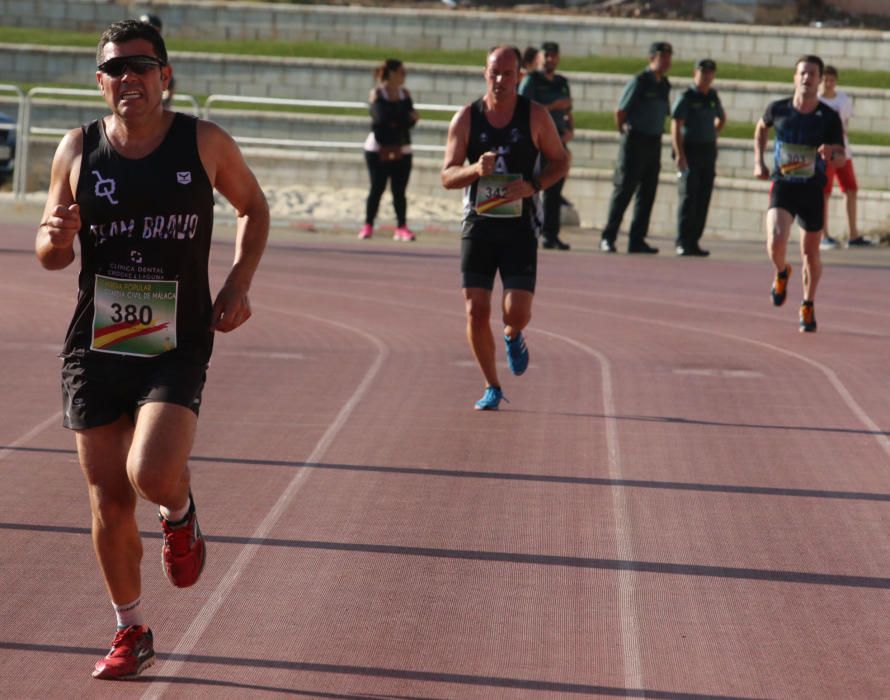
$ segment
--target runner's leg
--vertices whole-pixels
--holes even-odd
[[[821,277],[822,268],[819,245],[822,235],[821,231],[809,232],[801,229],[801,255],[803,262],[802,269],[803,297],[804,301],[813,301],[818,283]]]
[[[482,288],[463,288],[467,318],[467,337],[472,351],[488,385],[499,387],[495,355],[495,344],[490,325],[491,303],[492,291]]]
[[[531,312],[533,293],[525,290],[517,289],[507,289],[503,297],[503,309],[504,335],[513,338],[528,325],[531,319]]]
[[[768,210],[766,216],[767,251],[777,273],[785,270],[787,264],[786,260],[787,246],[793,219],[792,214],[786,210],[775,207]]]
[[[142,498],[173,511],[179,510],[188,503],[190,479],[188,460],[192,447],[197,424],[197,415],[190,409],[176,404],[159,402],[149,402],[140,408],[137,415],[133,441],[127,460],[127,471],[134,487]]]
[[[87,482],[92,516],[92,539],[98,562],[111,599],[117,605],[137,600],[141,594],[140,564],[142,556],[142,544],[135,518],[136,494],[127,476],[127,455],[133,435],[133,425],[129,417],[122,417],[113,423],[93,428],[76,431],[75,437],[80,463]]]

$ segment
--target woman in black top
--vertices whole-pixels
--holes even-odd
[[[393,238],[397,240],[413,241],[416,235],[408,229],[406,220],[407,204],[405,193],[411,169],[412,158],[410,143],[410,130],[419,119],[410,95],[403,86],[405,81],[405,69],[403,63],[396,59],[388,59],[375,70],[376,87],[372,89],[369,98],[372,127],[364,146],[366,162],[370,177],[370,190],[367,198],[365,223],[359,233],[359,239],[371,238],[381,196],[389,179],[397,221],[397,226]]]

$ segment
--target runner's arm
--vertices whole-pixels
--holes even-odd
[[[35,247],[36,256],[43,267],[49,270],[64,269],[75,259],[74,242],[81,225],[79,206],[74,202],[83,144],[82,130],[76,129],[67,133],[60,143],[53,158],[48,196],[37,232]]]
[[[840,168],[844,167],[847,161],[844,144],[823,144],[818,148],[818,152],[821,157],[834,168]]]
[[[761,118],[755,127],[754,142],[754,158],[755,162],[754,169],[754,176],[760,179],[768,179],[770,174],[769,170],[764,161],[764,155],[767,144],[769,128]]]
[[[554,123],[548,112],[538,104],[532,104],[531,119],[531,126],[534,142],[541,153],[547,164],[538,177],[541,189],[546,189],[565,177],[568,173],[569,161],[567,152]]]
[[[443,168],[441,172],[441,183],[447,189],[458,189],[468,186],[484,175],[491,174],[494,170],[495,153],[484,153],[477,162],[465,165],[470,127],[470,107],[463,107],[452,119],[448,133]]]
[[[247,165],[240,150],[232,137],[212,122],[199,122],[199,150],[212,184],[235,208],[237,216],[237,232],[233,265],[214,303],[212,317],[212,325],[215,330],[225,332],[235,329],[246,321],[251,315],[248,292],[265,247],[269,230],[269,211],[266,199],[253,173]]]

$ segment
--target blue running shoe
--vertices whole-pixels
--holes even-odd
[[[514,339],[504,336],[506,347],[507,360],[510,371],[517,376],[521,375],[526,371],[529,361],[529,354],[524,337],[520,331]]]
[[[487,386],[482,398],[475,403],[475,410],[498,410],[501,400],[510,403],[503,395],[502,389],[499,387]]]

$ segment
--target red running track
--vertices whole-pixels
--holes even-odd
[[[32,257],[32,227],[6,225],[0,252],[2,400],[0,407],[0,696],[7,698],[115,697],[508,698],[608,697],[695,698],[890,698],[890,382],[886,368],[890,318],[886,303],[889,251],[872,251],[872,265],[829,265],[816,309],[821,331],[804,337],[796,328],[797,277],[787,307],[774,310],[768,301],[769,266],[757,249],[756,263],[723,246],[711,260],[542,253],[535,316],[527,334],[532,360],[528,374],[517,379],[500,367],[509,404],[496,414],[471,410],[483,387],[465,342],[456,237],[411,245],[307,235],[271,245],[253,288],[254,318],[240,331],[217,339],[192,464],[202,526],[209,538],[208,567],[194,589],[172,590],[161,575],[158,524],[148,504],[137,511],[146,547],[143,594],[160,661],[137,681],[122,684],[92,680],[88,673],[113,636],[113,615],[91,551],[85,490],[68,433],[60,427],[57,351],[73,305],[75,272],[45,273]],[[213,279],[218,285],[233,252],[224,240],[213,250]]]

